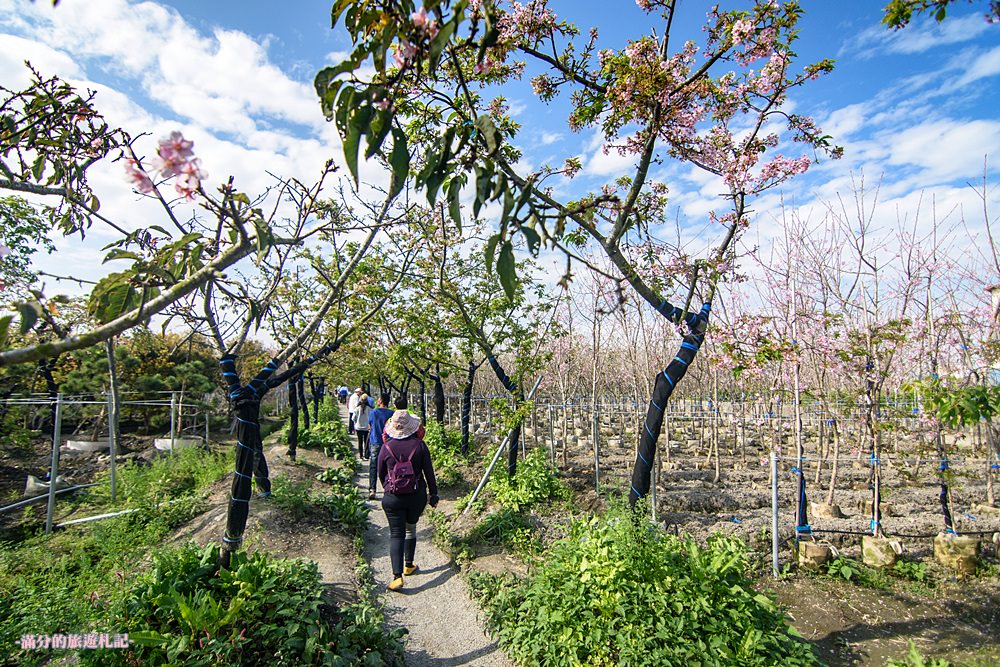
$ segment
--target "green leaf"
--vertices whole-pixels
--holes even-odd
[[[397,128],[393,128],[393,147],[389,159],[389,163],[392,169],[392,175],[390,187],[390,197],[394,199],[402,190],[409,174],[410,156],[407,144],[407,138],[405,132]]]
[[[463,183],[460,178],[453,178],[449,185],[448,190],[449,212],[457,227],[459,233],[461,234],[462,228],[461,212],[460,199],[460,195]]]
[[[540,236],[536,230],[530,227],[521,226],[519,228],[527,243],[529,252],[533,255],[537,257],[539,248],[541,244],[541,240]]]
[[[347,165],[357,187],[359,182],[358,165],[358,155],[360,139],[360,130],[356,125],[352,124],[348,127],[347,135],[343,137],[344,145],[344,154]]]
[[[509,299],[513,299],[515,288],[515,263],[512,244],[509,240],[502,244],[497,262],[497,270],[501,285]]]
[[[33,328],[38,319],[40,312],[40,306],[33,303],[21,303],[17,305],[21,319],[20,324],[20,330],[21,334],[25,334]]]
[[[105,257],[103,261],[105,262],[121,259],[129,259],[137,261],[141,259],[140,255],[134,251],[130,251],[119,248],[114,248]]]
[[[489,195],[491,185],[492,169],[488,162],[485,166],[476,168],[476,196],[473,203],[473,210],[474,216],[478,216],[480,210],[482,205],[487,199]]]
[[[437,35],[430,45],[430,57],[428,65],[430,70],[433,71],[438,67],[443,49],[447,45],[455,31],[457,24],[463,18],[459,15],[456,15],[442,26]]]
[[[8,337],[9,327],[13,319],[13,315],[7,315],[0,318],[0,347],[5,346]]]
[[[381,147],[392,126],[393,113],[388,109],[374,113],[374,119],[370,124],[370,131],[367,132],[368,140],[364,158],[369,159],[375,155]]]
[[[487,271],[491,271],[493,269],[495,250],[498,243],[501,237],[499,233],[496,233],[489,238],[485,247],[485,255]]]
[[[494,154],[499,147],[499,143],[497,133],[497,129],[491,117],[485,114],[477,117],[475,122],[475,126],[483,137],[486,143],[488,151],[488,155]]]

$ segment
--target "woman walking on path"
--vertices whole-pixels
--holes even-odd
[[[369,440],[370,451],[369,480],[369,500],[376,500],[377,473],[377,462],[380,450],[384,441],[384,429],[389,418],[393,415],[394,411],[388,408],[390,397],[388,393],[382,393],[378,400],[377,407],[371,411],[368,422],[370,431]]]
[[[359,397],[357,404],[354,411],[354,425],[358,441],[358,449],[359,457],[363,460],[368,460],[370,455],[369,436],[369,418],[370,410],[367,394],[362,393]]]
[[[393,578],[387,589],[400,592],[404,585],[404,574],[408,576],[416,573],[419,569],[414,563],[416,540],[416,524],[428,502],[432,508],[438,505],[438,491],[429,450],[421,438],[416,435],[421,421],[404,410],[397,410],[385,426],[387,439],[380,450],[377,463],[378,478],[382,483],[384,491],[382,506],[388,521],[390,541],[389,548]]]

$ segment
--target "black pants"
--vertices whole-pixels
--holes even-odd
[[[371,446],[370,454],[369,475],[369,489],[371,493],[375,493],[377,489],[377,461],[382,444],[378,443]]]
[[[416,493],[398,496],[387,492],[383,493],[382,506],[388,520],[390,540],[389,550],[393,573],[396,578],[402,576],[404,563],[408,565],[412,565],[415,553],[416,539],[416,524],[426,506],[428,498],[425,489],[421,488]]]
[[[369,438],[369,430],[356,430],[358,442],[358,449],[359,457],[364,458],[369,458],[370,451]]]

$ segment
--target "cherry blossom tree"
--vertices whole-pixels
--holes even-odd
[[[340,0],[333,5],[333,22],[344,21],[356,48],[345,61],[316,75],[316,88],[325,109],[343,135],[348,164],[355,164],[363,136],[371,153],[392,133],[393,168],[397,178],[413,170],[415,183],[433,203],[442,197],[460,229],[462,191],[472,192],[474,216],[490,201],[501,206],[497,231],[488,239],[486,255],[509,295],[515,284],[514,242],[520,239],[531,254],[545,246],[564,253],[571,261],[583,261],[575,249],[589,238],[610,260],[618,280],[671,321],[688,329],[676,360],[656,378],[630,495],[633,502],[648,493],[652,446],[662,425],[662,407],[701,345],[718,280],[733,257],[732,242],[749,226],[748,201],[808,168],[816,151],[839,154],[810,118],[785,111],[788,93],[832,68],[827,60],[794,71],[792,46],[800,10],[796,3],[758,2],[748,11],[709,11],[703,43],[673,44],[670,32],[680,5],[667,0],[640,0],[637,4],[661,25],[619,50],[599,49],[596,28],[583,35],[575,26],[560,22],[544,0],[510,4],[507,10],[490,1],[445,0],[420,7],[409,1],[386,6]],[[583,165],[576,155],[528,173],[518,167],[517,130],[502,97],[487,98],[493,85],[513,82],[526,71],[527,61],[545,70],[530,80],[535,94],[544,101],[569,91],[573,105],[567,121],[573,131],[594,129],[603,136],[606,150],[634,158],[634,172],[574,200],[559,200],[549,185],[573,179]],[[658,282],[642,244],[653,236],[666,205],[667,185],[651,178],[652,165],[675,159],[715,175],[726,193],[709,217],[719,232],[705,256],[678,264]],[[687,292],[682,308],[672,305],[662,294],[675,288]],[[371,78],[359,78],[359,66],[370,58],[374,66]],[[689,309],[696,291],[705,305],[698,315]]]

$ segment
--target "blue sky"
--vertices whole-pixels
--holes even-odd
[[[350,49],[345,35],[329,29],[330,0],[302,0],[291,3],[180,0],[159,3],[122,0],[63,0],[54,10],[48,1],[0,0],[0,84],[13,89],[26,80],[22,60],[29,59],[44,72],[99,91],[97,103],[110,119],[135,134],[148,131],[154,139],[178,128],[191,138],[213,183],[233,173],[249,192],[268,185],[267,171],[309,179],[328,156],[340,160],[340,142],[332,126],[323,120],[310,83],[317,70]],[[1000,26],[987,25],[974,5],[956,4],[943,26],[919,20],[902,32],[890,33],[880,25],[880,3],[869,0],[802,0],[805,12],[798,49],[803,62],[829,57],[837,59],[836,71],[794,96],[794,111],[814,116],[847,152],[843,161],[823,164],[754,205],[760,221],[748,243],[767,243],[781,197],[809,219],[821,216],[829,202],[851,195],[851,182],[863,174],[868,183],[883,179],[877,217],[890,226],[895,219],[916,215],[918,202],[931,201],[954,222],[961,214],[974,235],[982,224],[982,202],[967,184],[982,181],[985,158],[993,175],[1000,150]],[[527,82],[506,92],[525,127],[521,141],[527,164],[535,166],[577,154],[585,160],[585,172],[566,188],[597,189],[628,165],[600,153],[600,138],[590,130],[575,135],[566,128],[564,106],[542,107],[532,97]],[[585,28],[599,26],[602,47],[618,48],[648,30],[649,18],[629,0],[552,0],[555,13]],[[669,166],[660,175],[671,184],[677,216],[697,231],[720,189],[712,180]],[[146,220],[157,212],[130,192],[118,164],[96,171],[93,181],[107,211],[124,220]],[[58,255],[42,263],[85,277],[99,274],[97,250],[109,237],[96,227],[87,243],[61,242]],[[676,38],[697,37],[706,3],[684,0]],[[1000,211],[1000,191],[994,185],[987,198]],[[376,182],[385,179],[373,165],[362,173]]]

